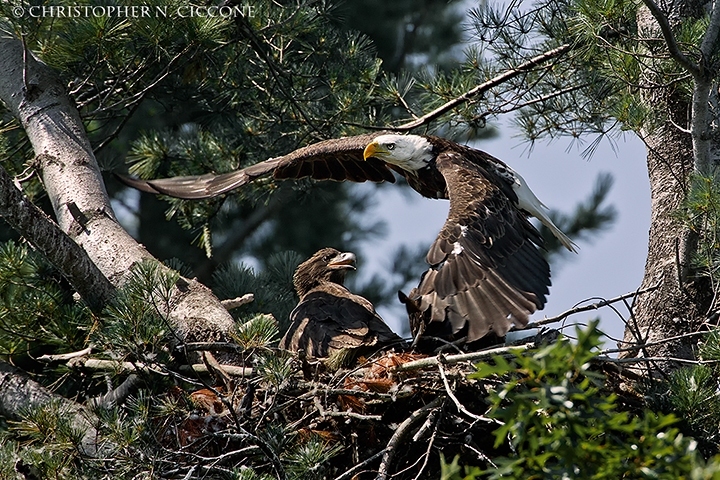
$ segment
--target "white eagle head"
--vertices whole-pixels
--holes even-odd
[[[416,171],[426,166],[433,159],[432,145],[426,138],[418,135],[409,135],[387,134],[376,137],[364,150],[364,158],[367,159],[373,157],[386,162],[397,166],[408,171]]]

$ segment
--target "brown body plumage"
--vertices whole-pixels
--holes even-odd
[[[128,184],[145,191],[183,198],[207,198],[222,194],[247,183],[260,176],[272,173],[275,178],[310,178],[355,181],[394,182],[393,172],[403,176],[411,187],[425,197],[450,199],[449,216],[425,258],[430,266],[416,289],[403,299],[408,307],[413,334],[419,334],[427,324],[440,325],[453,335],[467,335],[468,341],[478,340],[490,332],[502,336],[512,327],[524,327],[535,310],[543,308],[550,283],[549,267],[541,251],[544,241],[528,219],[529,214],[537,217],[572,252],[576,246],[549,219],[546,208],[534,195],[521,177],[503,162],[484,152],[437,137],[412,135],[368,134],[321,142],[299,149],[285,156],[271,159],[241,170],[217,176],[187,177],[147,181],[124,179]]]
[[[383,347],[392,345],[399,346],[404,343],[385,323],[368,300],[349,291],[343,284],[346,272],[354,267],[355,256],[350,253],[343,253],[331,248],[326,248],[319,251],[308,260],[298,266],[294,276],[294,285],[299,298],[299,303],[290,315],[291,326],[280,342],[280,348],[295,352],[300,352],[310,358],[321,358],[330,357],[339,353],[348,353],[352,356],[370,353]]]

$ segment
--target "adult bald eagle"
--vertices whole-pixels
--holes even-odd
[[[308,260],[298,266],[293,278],[294,287],[300,299],[298,304],[290,315],[291,326],[280,342],[280,348],[295,352],[303,352],[306,357],[315,358],[366,354],[385,346],[405,344],[403,340],[390,329],[376,312],[371,302],[360,296],[353,294],[343,285],[346,273],[350,269],[355,270],[355,255],[348,252],[342,253],[332,248],[324,248],[316,253]]]
[[[414,335],[428,322],[444,322],[455,333],[466,330],[470,342],[481,338],[491,331],[502,337],[514,325],[520,328],[527,324],[531,313],[544,307],[551,282],[549,267],[541,252],[543,241],[538,231],[528,220],[529,215],[536,217],[571,251],[576,251],[576,245],[548,218],[548,210],[531,191],[522,177],[500,160],[484,152],[434,136],[388,134],[384,132],[323,141],[237,171],[224,174],[173,178],[147,181],[125,178],[126,183],[143,191],[188,199],[199,199],[217,196],[244,185],[256,178],[270,173],[277,179],[311,177],[317,180],[395,182],[394,172],[404,177],[412,188],[425,197],[450,200],[449,216],[425,258],[431,266],[409,297],[408,308],[417,314],[410,320]]]

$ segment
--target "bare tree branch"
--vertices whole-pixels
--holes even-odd
[[[536,322],[529,323],[525,328],[533,328],[552,323],[556,323],[563,320],[569,316],[574,314],[598,309],[605,306],[622,301],[628,298],[636,297],[636,296],[656,290],[659,286],[659,284],[647,288],[627,293],[611,299],[603,300],[587,305],[575,307],[564,312],[556,316],[543,319]]]
[[[673,58],[696,78],[700,75],[701,71],[700,67],[689,59],[681,52],[667,17],[653,0],[643,0],[643,2],[657,22],[661,30],[663,36],[668,47],[669,52]]]
[[[388,443],[378,470],[377,480],[386,480],[390,474],[389,469],[397,447],[402,440],[409,432],[413,425],[424,418],[431,413],[431,411],[441,405],[444,397],[437,397],[431,402],[416,411],[400,424]]]
[[[412,121],[399,126],[386,128],[389,130],[400,131],[408,131],[423,125],[427,124],[476,96],[521,74],[526,72],[552,58],[557,57],[567,52],[572,47],[568,44],[565,44],[534,57],[513,69],[507,70],[491,79],[479,85],[428,113]]]
[[[483,358],[499,355],[519,353],[534,347],[534,341],[523,345],[493,348],[481,351],[448,356],[440,355],[404,363],[396,367],[396,371],[410,371],[435,366],[441,363],[447,365],[452,365],[463,362],[473,362]]]

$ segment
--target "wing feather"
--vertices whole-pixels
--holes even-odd
[[[284,156],[273,158],[239,170],[219,175],[208,174],[197,176],[187,176],[153,180],[141,180],[119,175],[119,179],[130,186],[149,193],[162,194],[185,199],[201,199],[214,197],[243,186],[257,178],[271,174],[277,179],[312,177],[319,180],[328,180],[362,182],[395,182],[393,171],[385,162],[372,158],[365,161],[363,157],[364,148],[377,136],[385,132],[376,132],[368,134],[322,141],[296,150]]]
[[[321,290],[315,290],[305,295],[290,315],[291,326],[280,342],[280,348],[296,352],[304,352],[308,357],[323,358],[338,350],[345,349],[378,348],[386,345],[403,343],[401,339],[390,329],[367,301],[361,303],[360,298],[348,292],[344,296]]]
[[[549,267],[541,252],[542,240],[526,216],[516,205],[517,199],[503,186],[503,181],[482,163],[463,154],[463,149],[455,151],[450,149],[439,154],[436,160],[436,168],[444,177],[450,202],[450,210],[446,222],[425,258],[432,267],[422,278],[416,294],[421,299],[417,304],[430,306],[433,302],[444,305],[442,310],[434,307],[424,316],[425,320],[449,322],[455,334],[467,327],[468,341],[478,340],[491,331],[502,336],[514,325],[521,327],[527,324],[530,314],[544,306],[549,284]]]

